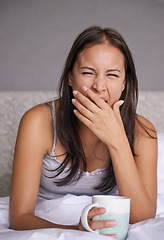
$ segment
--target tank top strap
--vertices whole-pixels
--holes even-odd
[[[53,125],[53,130],[54,128],[53,135],[54,133],[53,147],[50,153],[50,155],[54,155],[54,151],[56,144],[57,139],[56,132],[56,115],[55,106],[55,102],[53,99],[52,104],[52,111]]]

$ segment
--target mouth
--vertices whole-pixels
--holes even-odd
[[[98,96],[105,102],[108,103],[108,99],[102,96]]]
[[[108,103],[108,99],[102,96],[99,96],[104,102]],[[96,103],[90,98],[89,98],[91,102]]]

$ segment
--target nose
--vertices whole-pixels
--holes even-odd
[[[100,92],[106,90],[106,85],[105,78],[102,76],[97,77],[99,76],[97,76],[93,84],[93,88],[97,91]]]

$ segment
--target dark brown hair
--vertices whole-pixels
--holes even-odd
[[[55,176],[58,176],[65,168],[68,163],[71,162],[71,167],[67,177],[55,183],[59,186],[65,185],[77,180],[80,176],[76,173],[78,173],[79,166],[83,166],[85,171],[87,166],[86,159],[77,129],[77,120],[73,112],[74,108],[71,101],[73,97],[72,91],[72,87],[69,86],[68,81],[69,74],[72,70],[75,62],[78,56],[84,49],[84,48],[103,43],[108,43],[114,46],[121,51],[124,57],[126,85],[120,99],[125,100],[124,104],[120,108],[120,110],[126,134],[129,141],[130,145],[133,155],[135,155],[134,150],[134,137],[135,131],[136,109],[138,98],[138,83],[134,64],[132,56],[130,51],[127,45],[122,37],[118,32],[113,29],[109,28],[105,28],[103,29],[97,26],[93,26],[88,28],[81,33],[77,38],[74,43],[66,60],[65,66],[60,80],[59,94],[60,94],[59,104],[59,108],[57,114],[57,124],[56,122],[57,135],[60,141],[67,151],[66,157],[64,162],[60,166],[57,170]],[[94,186],[98,189],[103,192],[108,192],[113,189],[116,184],[116,182],[112,165],[113,164],[109,164],[108,168],[104,177],[98,186]]]

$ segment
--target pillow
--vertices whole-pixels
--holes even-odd
[[[157,210],[156,217],[161,216],[164,214],[164,133],[161,132],[157,134],[158,138],[158,157],[157,174],[158,191],[157,202]]]
[[[164,194],[164,133],[161,132],[157,134],[158,138],[158,163],[157,167],[158,177],[158,193],[160,194]]]

